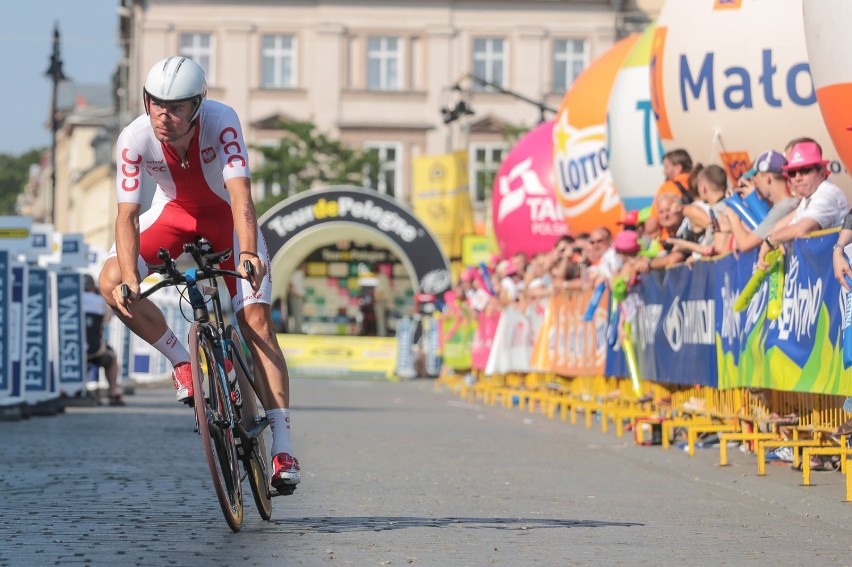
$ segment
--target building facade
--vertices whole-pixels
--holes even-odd
[[[248,0],[237,3],[221,0],[125,0],[121,29],[128,55],[123,73],[127,84],[126,110],[128,117],[142,111],[141,92],[146,71],[155,61],[172,54],[187,55],[200,63],[208,73],[210,97],[234,106],[243,121],[244,136],[251,145],[274,144],[281,137],[278,119],[310,120],[323,132],[355,148],[377,148],[383,165],[377,189],[409,204],[411,187],[411,158],[467,148],[470,152],[471,194],[475,203],[484,203],[490,194],[490,179],[512,142],[506,138],[506,129],[526,129],[553,115],[541,107],[557,108],[571,83],[589,62],[607,50],[617,38],[642,29],[656,13],[661,1],[583,0],[529,0],[524,2],[496,0],[346,1],[297,1]],[[256,183],[256,198],[288,189]],[[451,110],[461,108],[468,111],[445,124]],[[500,90],[541,103],[538,107]]]
[[[35,176],[22,203],[21,214],[39,210],[63,232],[83,232],[91,246],[108,249],[112,242],[115,205],[112,154],[103,149],[122,127],[142,112],[142,87],[147,70],[156,60],[175,54],[190,56],[204,67],[209,77],[209,97],[233,105],[241,117],[245,138],[250,145],[276,144],[282,137],[279,120],[311,121],[324,133],[356,148],[377,148],[383,166],[376,189],[410,205],[412,158],[463,149],[469,150],[472,201],[482,219],[495,172],[513,141],[506,132],[521,132],[552,116],[577,74],[621,37],[640,31],[657,15],[663,0],[422,0],[415,2],[384,0],[242,0],[118,0],[118,37],[125,55],[113,77],[112,96],[99,104],[68,104],[62,114],[63,126],[58,132],[56,211],[46,212],[45,184],[49,178],[48,159]],[[256,200],[270,193],[287,195],[287,187],[254,183]],[[255,151],[254,164],[259,165],[260,153]]]

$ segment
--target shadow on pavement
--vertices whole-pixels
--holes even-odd
[[[459,517],[433,518],[398,516],[354,516],[350,517],[313,517],[272,520],[271,523],[278,527],[285,527],[300,532],[325,533],[335,533],[394,530],[425,527],[442,528],[460,526],[471,529],[490,529],[518,531],[530,529],[624,527],[645,526],[641,523],[586,520],[511,518],[481,518]]]

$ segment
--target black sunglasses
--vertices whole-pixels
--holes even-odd
[[[817,169],[815,166],[808,166],[810,167],[805,167],[794,170],[788,170],[787,173],[788,177],[795,178],[799,174],[804,176],[809,174]]]

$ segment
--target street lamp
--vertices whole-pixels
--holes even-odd
[[[64,74],[62,68],[63,64],[60,55],[60,36],[58,28],[58,23],[56,21],[53,34],[53,47],[50,59],[50,66],[44,74],[52,79],[51,119],[52,142],[51,149],[51,181],[50,212],[49,221],[55,224],[56,197],[56,148],[57,132],[59,124],[57,117],[58,90],[59,82],[69,80]]]
[[[473,74],[465,74],[451,89],[462,93],[463,97],[459,99],[453,107],[443,107],[441,111],[443,118],[444,124],[448,124],[460,118],[461,116],[474,114],[469,102],[470,90],[461,87],[460,82],[466,78],[479,85],[487,87],[495,91],[533,105],[539,109],[540,117],[539,122],[542,123],[546,121],[545,112],[557,113],[557,109],[549,106],[542,101],[534,100],[516,92],[504,88],[497,84]]]

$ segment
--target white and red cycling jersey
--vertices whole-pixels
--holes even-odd
[[[143,278],[149,273],[146,263],[160,263],[157,254],[160,248],[166,248],[174,259],[181,255],[183,245],[202,236],[210,241],[215,251],[232,248],[234,252],[231,258],[221,265],[223,269],[234,269],[234,258],[238,258],[239,246],[234,229],[230,200],[225,182],[234,178],[250,176],[247,149],[237,114],[231,107],[212,100],[204,100],[186,157],[183,161],[170,147],[155,137],[149,116],[141,115],[124,129],[118,139],[116,149],[116,190],[118,203],[141,203],[143,171],[154,179],[157,185],[151,207],[140,216],[140,246],[139,271]],[[255,294],[246,280],[225,279],[235,311],[250,303],[271,303],[271,270],[268,270],[260,289]],[[269,264],[269,259],[264,239],[258,228],[256,253]],[[115,255],[114,245],[109,255]]]

